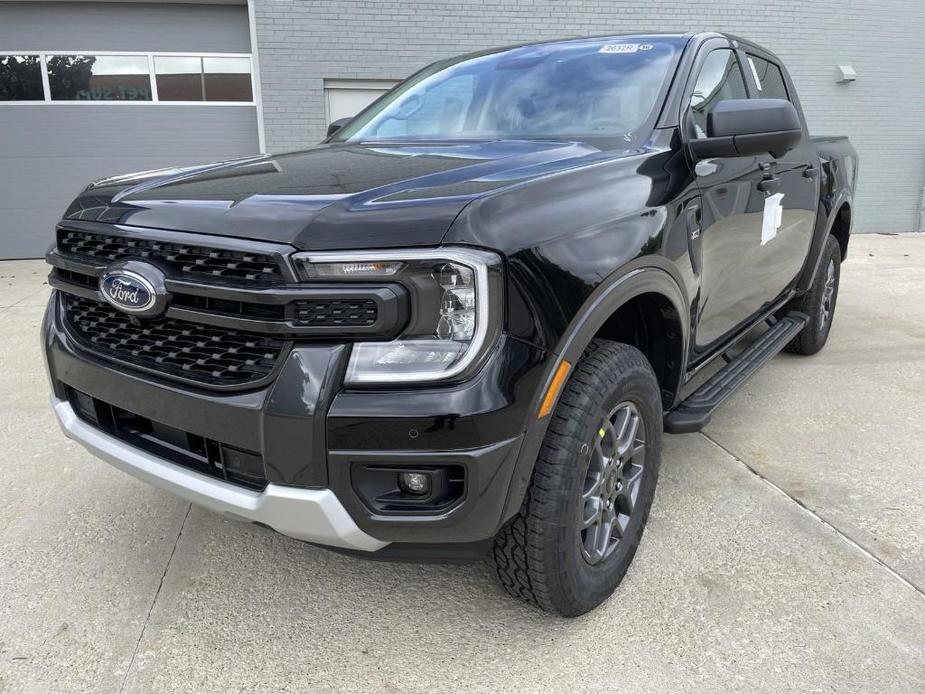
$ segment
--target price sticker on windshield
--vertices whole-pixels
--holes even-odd
[[[606,44],[600,48],[599,53],[615,54],[636,53],[640,48],[639,44],[631,43],[623,43],[619,44]]]

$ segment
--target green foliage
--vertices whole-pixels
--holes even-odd
[[[50,90],[52,94],[69,95],[75,94],[81,90],[89,89],[93,66],[97,58],[93,56],[71,56],[57,55],[47,57]]]
[[[5,55],[0,57],[0,101],[15,100],[36,100],[40,101],[44,99],[42,84],[40,60],[38,56],[25,56]]]

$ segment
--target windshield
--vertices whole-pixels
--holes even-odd
[[[623,37],[536,45],[445,61],[432,65],[395,88],[339,131],[332,141],[543,139],[619,138],[630,141],[653,114],[675,62],[680,45],[676,39],[649,37]]]

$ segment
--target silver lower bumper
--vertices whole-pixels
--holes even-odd
[[[263,492],[250,491],[178,466],[127,444],[102,432],[79,419],[68,402],[52,397],[52,403],[60,425],[67,436],[83,445],[90,452],[116,467],[144,481],[169,491],[198,505],[236,518],[264,524],[285,535],[309,542],[364,551],[375,551],[387,545],[363,532],[354,522],[333,492],[327,489],[302,489],[269,484]]]

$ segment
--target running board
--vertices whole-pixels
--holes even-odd
[[[743,352],[732,360],[664,417],[664,430],[669,433],[687,433],[701,430],[709,423],[712,413],[759,369],[785,347],[803,328],[809,319],[806,315],[798,312],[791,312],[778,320],[759,338]]]

